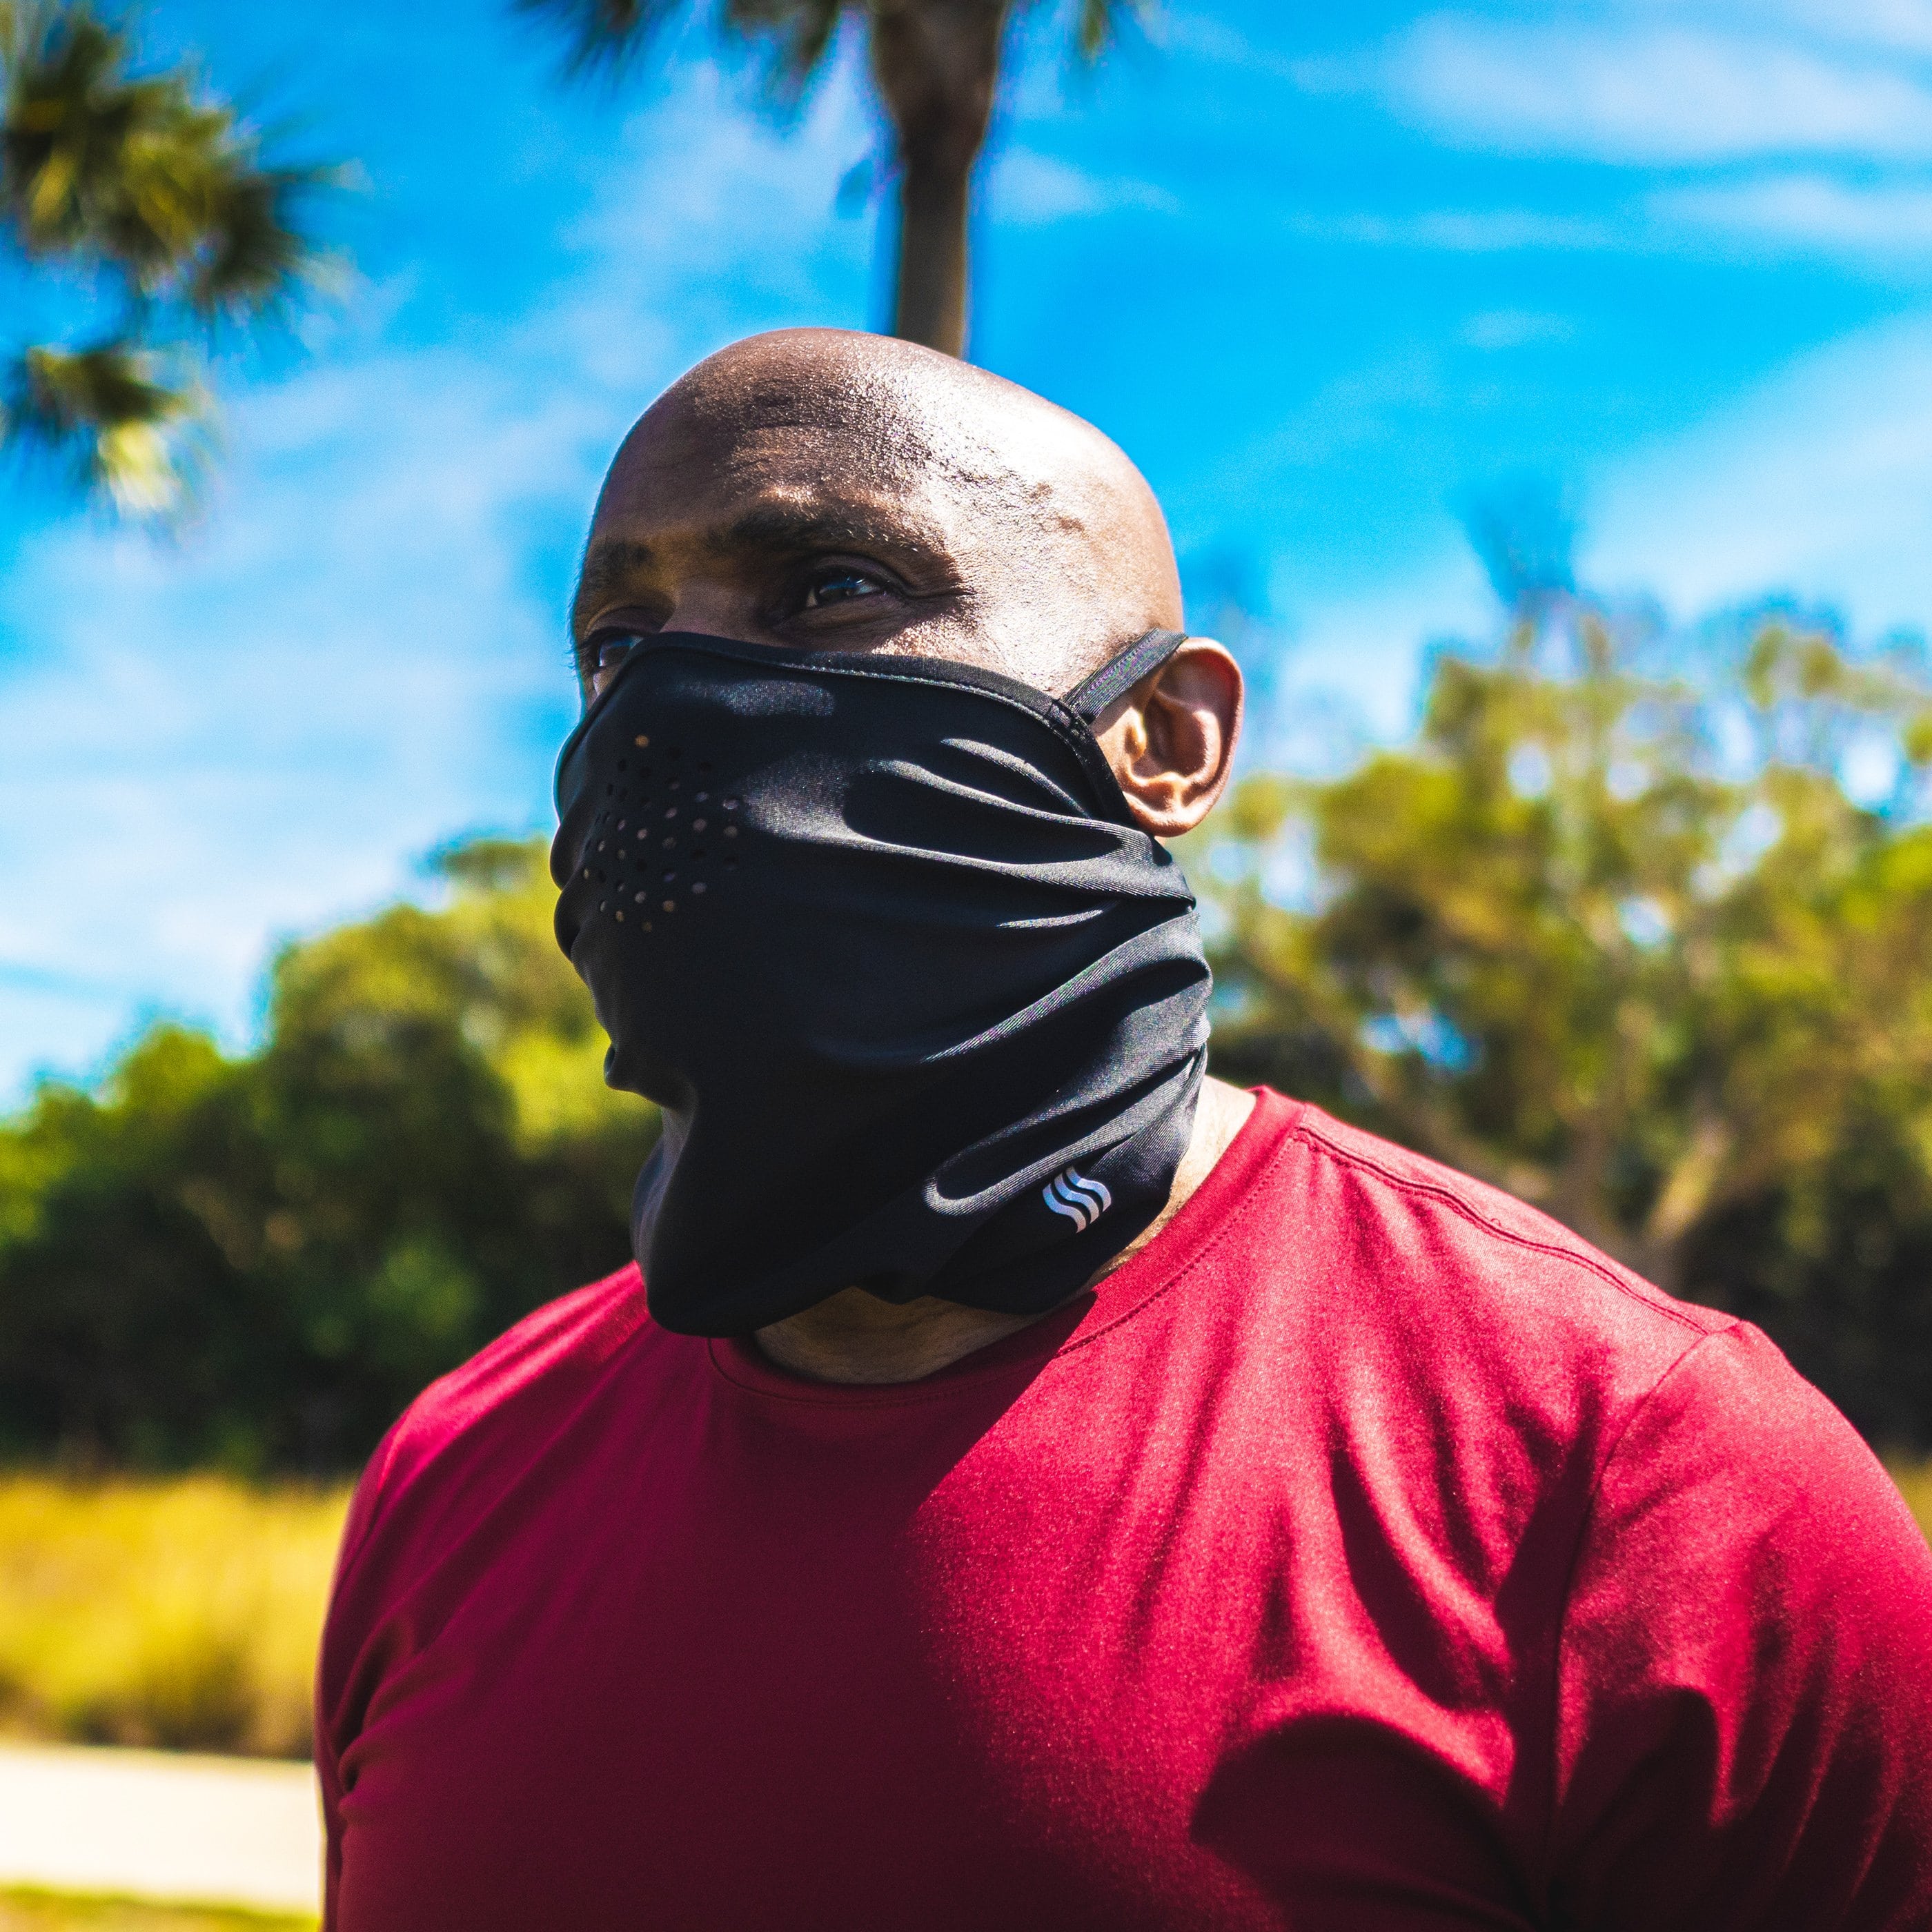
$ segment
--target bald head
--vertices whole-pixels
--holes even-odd
[[[1064,692],[1135,636],[1180,624],[1180,585],[1166,524],[1150,488],[1124,452],[1090,424],[1000,377],[920,346],[868,334],[818,329],[772,332],[735,344],[700,363],[652,404],[620,449],[598,503],[573,618],[586,682],[596,682],[604,636],[668,627],[808,648],[882,650],[978,663],[1052,692]]]

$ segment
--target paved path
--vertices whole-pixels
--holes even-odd
[[[314,1772],[299,1765],[118,1750],[57,1747],[0,1746],[0,1883],[181,1901],[314,1912],[317,1907],[321,1840]]]

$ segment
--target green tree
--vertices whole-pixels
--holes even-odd
[[[624,1260],[630,1187],[656,1130],[652,1108],[602,1086],[603,1040],[585,994],[549,932],[554,902],[539,844],[481,841],[442,856],[452,902],[438,911],[404,904],[286,950],[272,971],[268,1036],[259,1054],[230,1060],[204,1036],[172,1025],[152,1030],[95,1092],[49,1084],[0,1143],[0,1448],[155,1466],[212,1460],[238,1466],[352,1467],[416,1391],[530,1309]]]
[[[167,512],[181,502],[211,420],[204,377],[206,346],[222,328],[245,329],[279,315],[326,266],[305,225],[305,201],[328,177],[324,170],[266,164],[259,135],[187,69],[136,72],[127,29],[81,0],[0,0],[0,241],[16,255],[16,272],[61,287],[80,325],[76,340],[8,344],[0,374],[0,443],[50,454],[68,464],[83,488],[135,514]]]
[[[968,293],[968,229],[972,175],[985,145],[1009,35],[1028,0],[722,0],[717,20],[725,36],[764,56],[770,94],[779,104],[794,104],[826,58],[842,19],[850,14],[865,22],[873,86],[894,133],[898,194],[893,333],[958,356],[965,352]],[[515,0],[518,10],[550,20],[568,35],[572,64],[579,73],[620,69],[632,63],[680,9],[680,0]],[[1075,0],[1074,49],[1084,63],[1096,61],[1127,19],[1147,12],[1150,0]]]
[[[1774,616],[1697,678],[1654,670],[1646,629],[1571,596],[1533,598],[1493,659],[1448,656],[1436,665],[1419,741],[1325,782],[1251,778],[1198,868],[1219,914],[1217,1065],[1278,1082],[1533,1201],[1673,1291],[1750,1309],[1875,1432],[1932,1438],[1932,831],[1922,817],[1932,753],[1932,680],[1915,652],[1856,658],[1832,632]],[[1857,802],[1846,789],[1856,770],[1885,795]]]

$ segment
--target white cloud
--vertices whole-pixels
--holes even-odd
[[[1707,162],[1760,154],[1822,153],[1905,160],[1932,157],[1932,90],[1918,75],[1870,58],[1846,59],[1786,40],[1679,26],[1616,27],[1508,22],[1447,14],[1421,20],[1398,38],[1371,69],[1373,82],[1396,108],[1452,140],[1519,154],[1585,156],[1630,163]]]
[[[1932,52],[1932,0],[1627,0],[1638,12],[1694,14],[1706,24],[1714,16],[1726,16],[1741,26],[1760,29],[1768,23],[1792,27],[1828,44],[1918,53]]]
[[[1932,186],[1849,184],[1814,174],[1664,190],[1651,198],[1652,214],[1667,226],[1685,226],[1726,237],[1754,250],[1876,258],[1922,256],[1932,251]]]
[[[1586,563],[1592,580],[1654,589],[1678,612],[1697,613],[1781,592],[1840,609],[1864,632],[1932,626],[1932,585],[1925,565],[1932,552],[1932,310],[1809,354],[1690,433],[1662,442],[1621,466],[1596,488]]]
[[[1127,178],[1096,176],[1058,159],[1024,148],[1015,148],[1004,150],[993,162],[986,186],[986,206],[994,218],[1024,225],[1046,225],[1069,218],[1136,209],[1165,213],[1177,212],[1179,204],[1170,193],[1151,184]]]

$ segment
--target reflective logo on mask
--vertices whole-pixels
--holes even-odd
[[[1080,1176],[1071,1166],[1048,1183],[1042,1190],[1042,1198],[1051,1210],[1074,1221],[1079,1232],[1084,1232],[1112,1205],[1111,1193],[1101,1182]]]

